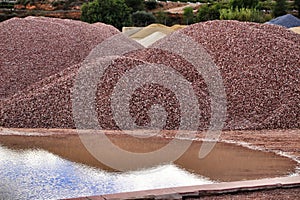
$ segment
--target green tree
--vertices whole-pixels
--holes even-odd
[[[273,15],[276,17],[281,16],[287,14],[287,4],[286,0],[276,0],[276,3],[273,10]]]
[[[215,20],[220,18],[220,12],[221,6],[218,2],[217,4],[210,5],[206,4],[202,5],[199,9],[197,15],[197,21],[202,21]]]
[[[186,23],[187,25],[193,23],[194,19],[193,8],[191,7],[185,7],[183,10],[183,19]]]
[[[94,0],[94,1],[87,3],[83,4],[81,8],[82,13],[81,16],[81,20],[90,23],[101,22],[112,25],[121,30],[123,26],[127,26],[130,25],[130,15],[131,9],[125,4],[124,0]]]
[[[143,27],[141,26],[146,26],[148,25],[156,22],[156,20],[155,16],[151,13],[144,11],[138,11],[132,14],[132,21],[134,26]]]
[[[145,9],[145,7],[144,0],[125,0],[126,5],[131,8],[132,8],[132,12],[140,11]]]
[[[158,23],[163,24],[165,24],[166,26],[168,18],[168,17],[167,13],[162,10],[160,10],[160,11],[156,13],[156,18]]]

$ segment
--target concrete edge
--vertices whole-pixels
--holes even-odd
[[[238,192],[246,192],[266,190],[275,189],[285,189],[297,187],[300,187],[300,176],[294,176],[288,177],[265,179],[255,180],[246,181],[226,182],[221,183],[192,186],[179,187],[159,189],[130,192],[111,194],[102,195],[98,196],[82,197],[78,198],[70,198],[73,200],[94,200],[131,199],[182,199],[190,197],[195,197],[217,195]]]

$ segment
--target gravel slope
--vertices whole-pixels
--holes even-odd
[[[230,21],[212,21],[193,25],[181,31],[188,35],[203,46],[210,54],[219,68],[223,78],[227,96],[228,110],[227,129],[263,129],[286,128],[300,128],[300,39],[299,35],[290,32],[281,27],[269,25],[261,25],[253,23]]]
[[[0,80],[0,100],[9,97],[19,91],[24,89],[32,84],[42,80],[51,75],[55,74],[68,67],[72,66],[81,62],[95,46],[106,38],[120,32],[111,26],[100,23],[95,25],[91,25],[79,21],[40,17],[27,17],[24,19],[14,18],[0,23],[0,34],[1,38],[0,47],[0,69],[1,73]]]
[[[211,56],[221,72],[227,96],[228,114],[225,129],[229,130],[246,129],[255,129],[300,128],[300,35],[296,34],[277,26],[231,21],[212,21],[193,25],[179,31],[189,36],[204,47]],[[37,83],[30,88],[10,99],[3,100],[0,116],[0,124],[5,127],[42,128],[75,128],[72,116],[70,93],[75,75],[79,65],[72,65],[60,73],[47,78]],[[98,86],[102,88],[101,92],[97,96],[97,106],[99,121],[105,129],[116,129],[117,127],[113,119],[110,104],[110,96],[115,85],[124,73],[138,64],[145,62],[161,63],[174,68],[188,80],[192,83],[200,106],[201,116],[199,129],[207,129],[210,118],[210,103],[206,85],[203,79],[187,61],[177,55],[157,49],[145,49],[125,55],[128,57],[119,58],[106,72],[105,77],[100,81]],[[179,125],[180,109],[173,93],[157,85],[146,85],[134,94],[134,100],[131,105],[131,114],[136,118],[139,125],[146,125],[150,120],[146,113],[153,103],[161,103],[166,109],[169,116],[165,129],[177,129]],[[110,34],[115,33],[113,29],[109,29]],[[163,43],[168,36],[159,42]],[[176,42],[175,45],[184,45]]]

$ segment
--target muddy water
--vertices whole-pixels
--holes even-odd
[[[186,185],[198,185],[212,183],[208,179],[188,172],[174,165],[170,164],[147,169],[127,172],[109,172],[97,168],[93,168],[66,160],[58,156],[47,151],[30,149],[24,150],[13,150],[0,145],[0,199],[6,200],[17,199],[15,200],[42,199],[56,199],[71,198],[83,196],[91,196],[105,194],[134,191]]]
[[[194,141],[185,153],[173,163],[165,163],[138,170],[136,163],[132,162],[132,171],[119,172],[101,163],[90,154],[82,143],[76,132],[69,130],[44,130],[36,132],[36,130],[28,130],[15,135],[0,133],[0,199],[57,199],[125,192],[160,188],[206,184],[221,181],[231,181],[283,176],[294,172],[297,163],[288,158],[265,152],[252,150],[232,144],[218,143],[210,154],[202,160],[197,157],[202,143],[198,141]],[[160,149],[172,140],[160,137],[140,138],[120,134],[114,131],[107,134],[113,144],[129,152],[140,153],[150,152]],[[110,154],[110,149],[103,149],[103,154]],[[183,140],[176,140],[178,146],[182,144]],[[110,159],[116,159],[117,155],[112,155]]]
[[[253,150],[233,144],[217,143],[215,147],[209,155],[203,159],[199,159],[198,155],[202,142],[198,141],[194,141],[189,148],[174,164],[188,172],[195,173],[216,181],[234,181],[276,177],[288,175],[294,172],[297,165],[296,162],[288,158],[269,152],[265,152]],[[11,135],[0,135],[0,144],[11,149],[42,149],[48,151],[65,159],[78,163],[84,164],[104,170],[112,172],[115,170],[101,163],[90,154],[82,143],[78,135],[74,134],[64,134],[57,133],[46,136],[33,136]],[[169,143],[171,139],[166,139],[159,137],[152,137],[144,139],[133,137],[127,135],[115,134],[110,133],[108,136],[113,143],[121,148],[130,152],[141,153],[149,152],[157,150]],[[103,153],[110,153],[110,150],[103,149]],[[136,169],[135,163],[132,163],[132,169]],[[180,145],[181,140],[177,140],[177,144]],[[111,159],[115,159],[116,156],[112,156]]]

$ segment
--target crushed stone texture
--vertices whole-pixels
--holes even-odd
[[[0,48],[0,69],[1,73],[0,80],[1,85],[0,90],[0,99],[6,98],[29,86],[50,76],[58,73],[64,69],[84,61],[83,60],[96,45],[119,31],[111,26],[100,23],[92,25],[85,23],[79,21],[40,17],[27,17],[24,19],[14,18],[0,23],[0,33],[1,37]]]
[[[295,16],[290,14],[285,14],[287,15],[280,16],[276,18],[271,20],[268,22],[265,23],[270,24],[282,26],[286,28],[290,28],[300,26],[300,19],[296,17]]]
[[[206,49],[219,69],[223,79],[227,100],[227,117],[224,129],[228,130],[247,129],[285,129],[300,128],[300,35],[287,30],[278,26],[232,21],[210,21],[189,26],[181,31]],[[39,18],[27,18],[25,19],[13,19],[0,23],[1,34],[10,37],[14,35],[16,43],[5,40],[0,42],[1,54],[1,82],[1,96],[7,97],[0,102],[0,125],[6,127],[31,128],[75,128],[72,114],[71,91],[80,63],[93,47],[108,37],[117,33],[117,29],[104,25],[90,25],[80,22]],[[110,104],[113,88],[124,73],[138,65],[147,62],[158,63],[174,68],[184,77],[191,82],[198,100],[201,115],[199,125],[200,130],[207,129],[211,118],[210,101],[206,84],[200,74],[196,73],[194,67],[184,58],[166,51],[155,49],[144,49],[129,53],[123,57],[119,58],[109,67],[104,76],[99,81],[98,85],[101,89],[97,93],[97,108],[99,122],[104,129],[118,129],[114,121]],[[168,113],[165,129],[178,129],[180,121],[180,109],[174,93],[158,85],[148,84],[135,91],[131,103],[130,113],[140,126],[147,125],[150,119],[147,112],[154,103],[163,105]],[[34,30],[23,31],[19,29],[33,26]],[[5,27],[12,31],[3,31],[2,27]],[[48,40],[54,40],[54,44],[48,44]],[[175,41],[173,45],[184,45]],[[168,36],[159,41],[163,42]],[[28,38],[32,38],[29,43]],[[15,26],[15,29],[9,28]]]

